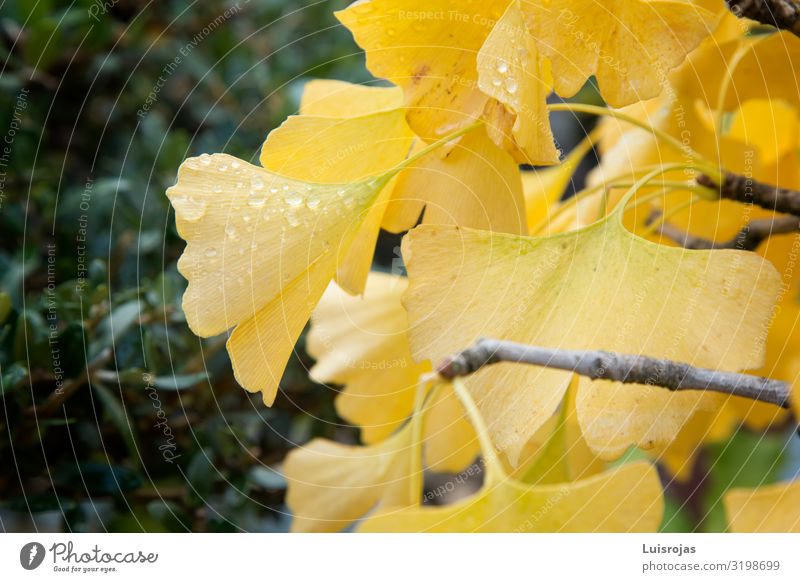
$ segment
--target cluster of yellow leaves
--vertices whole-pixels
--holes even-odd
[[[186,248],[178,267],[189,282],[183,307],[193,332],[205,337],[229,331],[228,349],[239,384],[272,404],[293,345],[314,312],[306,346],[316,361],[311,378],[343,387],[335,402],[338,414],[360,429],[362,446],[317,439],[289,454],[283,469],[290,483],[288,498],[296,531],[337,531],[356,523],[364,531],[656,531],[662,518],[662,492],[654,466],[645,462],[608,466],[632,446],[647,450],[678,478],[688,475],[695,450],[705,441],[724,438],[741,419],[761,428],[781,414],[775,409],[700,392],[671,393],[657,387],[578,379],[564,371],[505,364],[485,368],[462,382],[432,387],[425,379],[435,363],[484,336],[558,348],[606,350],[649,355],[722,370],[751,370],[793,381],[800,369],[796,346],[797,290],[785,239],[770,240],[758,254],[735,251],[686,251],[646,233],[638,203],[611,186],[638,179],[653,167],[675,164],[678,175],[689,167],[685,151],[671,149],[651,133],[610,119],[601,125],[602,163],[592,176],[594,188],[565,203],[559,201],[576,168],[599,136],[592,134],[559,164],[545,101],[552,92],[571,98],[593,75],[604,101],[700,153],[710,163],[788,187],[798,187],[799,98],[781,75],[797,70],[798,40],[783,33],[751,38],[719,0],[463,0],[362,0],[336,14],[366,53],[368,70],[393,86],[365,86],[322,80],[307,82],[298,113],[268,135],[257,166],[220,153],[188,159],[168,193]],[[698,202],[681,214],[679,205],[695,192],[675,187],[658,203],[677,225],[704,236],[727,238],[760,212],[723,202]],[[481,455],[483,484],[476,494],[440,508],[421,505],[423,471],[465,471]],[[734,530],[798,527],[781,513],[756,524],[751,516],[763,506],[796,494],[788,488],[731,493],[726,502]],[[379,230],[401,233],[408,278],[369,271]],[[557,165],[545,170],[520,170],[520,164]]]
[[[670,77],[670,90],[656,99],[627,108],[625,112],[675,137],[710,160],[718,160],[723,167],[763,182],[793,189],[800,189],[800,125],[800,99],[792,81],[800,71],[800,39],[791,34],[777,33],[766,36],[742,36],[730,23],[702,45]],[[778,269],[782,281],[766,338],[766,360],[753,372],[791,383],[795,394],[800,394],[800,303],[796,300],[800,291],[800,273],[794,268],[800,236],[791,234],[769,237],[756,251]],[[756,430],[785,420],[786,412],[774,407],[741,399],[732,399],[712,414],[698,414],[674,442],[653,452],[679,479],[688,476],[693,458],[702,443],[723,440],[742,420]],[[685,153],[660,143],[651,133],[609,119],[604,122],[603,159],[592,180],[597,184],[608,184],[621,177],[637,175],[637,168],[681,161]],[[730,241],[749,221],[772,217],[772,212],[727,201],[699,201],[687,207],[686,201],[692,193],[678,190],[656,202],[672,224],[692,234],[716,241]],[[587,197],[585,208],[589,213],[597,208],[597,201]],[[641,229],[647,212],[643,212],[632,226]],[[681,170],[666,177],[682,175]]]
[[[682,62],[686,54],[708,35],[713,17],[712,12],[694,3],[668,0],[615,0],[607,3],[590,0],[505,0],[469,1],[457,5],[448,0],[369,0],[355,3],[337,15],[367,54],[367,68],[376,76],[390,80],[405,92],[409,124],[417,134],[428,141],[483,118],[492,140],[522,163],[553,164],[558,159],[546,111],[546,98],[554,88],[561,97],[572,97],[592,75],[596,76],[603,98],[616,107],[657,96],[661,88],[659,77]]]
[[[358,526],[360,532],[572,532],[605,531],[623,532],[654,531],[662,519],[663,505],[659,480],[654,468],[648,463],[633,463],[572,482],[549,483],[544,479],[533,485],[510,476],[502,466],[479,420],[476,424],[483,453],[483,485],[477,493],[456,503],[441,507],[423,507],[418,504],[421,466],[414,452],[414,421],[381,443],[364,447],[348,447],[320,439],[290,454],[285,464],[285,472],[292,485],[287,500],[295,518],[293,524],[294,531],[337,531],[370,513]],[[560,448],[558,465],[564,463],[568,455]],[[465,404],[475,418],[476,410],[468,397]]]

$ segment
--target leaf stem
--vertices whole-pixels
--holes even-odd
[[[460,378],[454,377],[452,380],[452,385],[457,396],[463,405],[469,419],[475,430],[478,437],[482,452],[486,471],[486,482],[500,480],[505,477],[505,471],[498,457],[484,420],[468,389]]]
[[[400,172],[435,150],[459,137],[474,130],[483,125],[483,121],[477,121],[441,138],[429,144],[422,149],[407,158],[395,166],[390,172],[384,175],[390,178],[396,175]]]
[[[606,116],[615,118],[633,125],[651,133],[659,139],[683,153],[696,162],[699,168],[705,173],[717,176],[721,171],[688,145],[683,143],[677,139],[663,131],[632,116],[618,110],[587,104],[573,103],[548,104],[548,110],[552,112],[563,111],[583,113],[600,116]]]
[[[679,204],[669,210],[668,212],[660,214],[655,220],[653,220],[641,234],[642,237],[654,234],[666,220],[675,215],[690,207],[701,198],[697,194],[693,194],[688,201]]]

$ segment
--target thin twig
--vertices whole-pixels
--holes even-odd
[[[728,199],[747,204],[752,204],[775,212],[789,214],[800,217],[800,191],[793,190],[763,183],[746,176],[726,171],[722,184],[718,184],[708,176],[702,174],[696,178],[697,184],[710,188],[719,192],[721,198]]]
[[[729,9],[734,15],[751,19],[763,24],[790,31],[796,35],[800,36],[800,3],[796,0],[726,0]]]
[[[528,364],[570,371],[595,380],[603,380],[650,385],[675,391],[692,390],[712,391],[772,404],[785,408],[790,408],[789,387],[785,382],[751,375],[720,371],[695,367],[684,363],[638,355],[621,354],[597,350],[590,351],[547,348],[491,339],[480,339],[472,346],[444,360],[437,368],[438,375],[448,379],[471,374],[487,365],[503,362]]]
[[[787,234],[800,231],[800,219],[793,216],[785,216],[772,219],[765,219],[753,220],[743,227],[732,239],[725,241],[716,241],[694,235],[683,230],[667,222],[661,222],[657,229],[657,233],[687,249],[699,250],[718,249],[734,249],[750,251],[755,251],[761,243],[772,235]],[[655,209],[646,220],[646,225],[649,226],[659,220],[663,213]]]

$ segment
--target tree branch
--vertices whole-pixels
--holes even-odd
[[[785,382],[751,375],[705,369],[678,362],[645,356],[621,354],[604,351],[589,351],[546,348],[492,339],[480,339],[470,347],[442,361],[437,368],[438,375],[447,379],[472,374],[487,365],[503,362],[528,364],[570,371],[592,379],[651,385],[675,391],[692,390],[712,391],[772,404],[785,408],[790,408],[789,387]]]
[[[772,235],[793,233],[800,231],[800,219],[793,216],[785,216],[772,219],[765,219],[753,220],[746,225],[731,239],[727,241],[716,241],[697,236],[687,232],[667,222],[663,222],[659,225],[657,233],[687,249],[699,250],[718,249],[734,249],[750,251],[755,251],[761,243]],[[646,220],[646,225],[650,226],[663,215],[660,211],[654,210]]]
[[[700,185],[718,191],[721,198],[728,199],[747,204],[753,204],[771,211],[800,216],[800,192],[763,183],[746,176],[726,171],[722,184],[718,184],[706,175],[701,175],[696,178],[696,182]]]
[[[759,22],[763,24],[790,31],[796,35],[800,36],[800,2],[796,0],[726,0],[729,9],[736,17],[745,17]]]

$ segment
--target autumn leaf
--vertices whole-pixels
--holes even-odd
[[[514,233],[525,233],[526,229],[520,172],[512,157],[492,143],[484,128],[476,128],[455,142],[418,160],[401,173],[390,185],[391,194],[383,204],[381,227],[391,232],[403,232],[416,226],[424,209],[423,223],[451,224]],[[386,114],[405,115],[402,91],[395,87],[368,87],[336,81],[314,80],[306,85],[301,104],[301,117],[289,119],[302,120],[305,133],[297,132],[295,126],[287,126],[284,134],[271,136],[272,143],[261,162],[277,171],[289,165],[293,174],[311,171],[313,179],[321,179],[319,166],[309,158],[309,149],[314,150],[315,133],[328,125],[340,124],[347,119],[352,119],[353,135],[345,136],[342,149],[359,150],[366,145],[360,143],[359,131],[370,124],[370,114]],[[324,166],[326,179],[354,178],[359,164],[351,164],[351,156],[339,155],[334,162]],[[424,144],[418,140],[415,151],[421,150]],[[356,118],[362,120],[361,129],[355,122]],[[405,134],[397,127],[398,138]]]
[[[735,489],[728,492],[724,499],[725,509],[731,531],[737,533],[800,533],[800,481],[761,486],[755,489]]]
[[[298,532],[328,532],[339,531],[361,517],[376,505],[403,506],[417,503],[421,486],[421,469],[413,453],[415,446],[412,425],[408,424],[394,435],[379,443],[367,446],[348,446],[319,438],[306,445],[291,452],[284,463],[284,473],[289,483],[287,503],[293,514],[292,530]]]
[[[436,362],[466,347],[481,336],[555,348],[598,349],[666,358],[726,371],[759,367],[764,354],[759,331],[766,325],[779,283],[775,270],[760,257],[740,251],[689,251],[653,244],[626,231],[618,212],[585,229],[545,238],[527,238],[448,227],[418,227],[404,239],[403,254],[409,269],[410,285],[404,300],[412,326],[411,345],[415,357]],[[616,457],[633,444],[648,448],[671,441],[696,410],[719,407],[718,396],[695,392],[674,393],[658,388],[584,379],[580,383],[576,405],[580,425],[590,447],[608,459]],[[562,400],[571,377],[568,372],[511,364],[500,364],[482,369],[466,380],[489,426],[494,443],[515,465],[527,440],[551,417]],[[642,329],[659,331],[642,335]]]
[[[388,437],[404,423],[412,413],[420,377],[432,370],[429,362],[416,363],[412,357],[408,340],[408,319],[399,299],[408,286],[404,277],[374,272],[369,276],[363,297],[352,297],[333,285],[327,290],[314,313],[306,344],[309,352],[317,361],[310,374],[317,382],[342,384],[344,389],[335,401],[337,411],[342,418],[360,427],[362,439],[366,444],[374,444]],[[469,424],[463,419],[460,405],[451,393],[442,392],[427,410],[424,434],[426,466],[432,470],[457,472],[462,470],[477,457],[477,442]]]
[[[481,441],[484,471],[482,487],[476,494],[456,503],[440,507],[425,507],[409,505],[394,508],[384,505],[362,523],[358,531],[365,532],[618,532],[655,531],[661,520],[663,505],[661,486],[656,471],[647,463],[634,463],[578,481],[548,485],[530,485],[511,478],[505,473],[489,439],[488,433],[479,412],[459,380],[454,380],[453,387],[461,399]]]
[[[196,334],[206,338],[234,328],[227,345],[238,383],[251,392],[261,391],[266,405],[273,403],[284,367],[310,314],[332,277],[356,293],[362,288],[368,272],[383,210],[379,202],[399,163],[406,157],[411,139],[401,113],[393,111],[342,121],[310,117],[293,118],[271,135],[261,155],[268,167],[279,167],[282,174],[221,154],[192,158],[182,163],[176,184],[166,192],[176,213],[177,232],[188,243],[178,267],[189,283],[182,303],[189,325]],[[340,144],[354,138],[355,131],[364,150],[350,153],[346,171],[352,182],[328,183],[321,181],[339,174],[324,163],[339,164]],[[303,159],[293,154],[300,143],[305,144]],[[313,134],[313,142],[304,138]]]
[[[610,2],[597,2],[593,0],[520,0],[529,31],[539,44],[541,53],[552,62],[555,91],[563,97],[573,97],[593,74],[596,78],[603,98],[611,107],[620,107],[657,96],[662,90],[664,76],[683,61],[688,53],[710,34],[713,14],[688,2],[668,0],[614,0]]]
[[[503,58],[502,43],[526,37],[526,31],[519,29],[507,31],[496,23],[521,24],[516,0],[492,0],[457,6],[447,0],[369,0],[354,3],[345,10],[336,13],[337,18],[349,29],[367,55],[367,67],[375,76],[387,79],[404,90],[410,127],[424,140],[431,141],[480,119],[485,119],[490,136],[496,145],[510,152],[519,163],[554,164],[558,158],[544,107],[544,98],[549,92],[547,71],[539,71],[540,61],[534,51],[524,55],[516,52],[505,67],[497,60]],[[479,79],[479,60],[484,70],[490,61],[494,75],[502,75],[502,94],[491,78]],[[522,108],[522,100],[531,100],[532,108]]]

